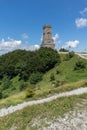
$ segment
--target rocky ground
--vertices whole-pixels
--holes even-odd
[[[74,107],[76,108],[72,111],[69,111],[71,112],[65,114],[64,117],[59,117],[55,119],[55,118],[52,120],[48,119],[40,120],[41,121],[37,120],[39,121],[34,120],[33,123],[32,127],[33,125],[33,127],[37,125],[38,130],[87,130],[87,99],[86,99],[81,103],[83,104],[76,104],[78,105]],[[41,124],[43,121],[44,123],[46,126],[46,127],[41,128]]]

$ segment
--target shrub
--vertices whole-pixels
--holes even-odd
[[[60,70],[56,70],[56,74],[60,74]]]
[[[77,62],[76,63],[74,69],[75,70],[85,69],[85,67],[86,67],[84,62],[83,61],[79,61]]]
[[[0,92],[0,99],[2,99],[2,92]]]
[[[30,98],[34,96],[34,90],[32,88],[28,88],[27,90],[26,88],[26,98]]]
[[[10,86],[11,88],[12,83],[10,79],[6,76],[5,75],[2,81],[2,89],[5,90],[9,88]]]
[[[9,92],[7,91],[8,92],[4,91],[2,95],[2,98],[7,98],[9,96]]]
[[[35,84],[40,81],[42,80],[42,74],[38,72],[31,74],[30,78],[30,82],[31,84]]]
[[[73,56],[74,58],[74,52],[72,51],[70,52],[66,55],[65,61],[66,60],[70,60]]]
[[[27,86],[27,82],[26,84],[22,79],[19,87],[20,91],[24,90]]]
[[[55,86],[56,87],[58,87],[62,85],[66,84],[66,81],[56,81]]]
[[[70,51],[68,55],[69,57],[70,58],[74,57],[74,52],[72,50],[71,53]]]
[[[51,73],[50,77],[50,81],[56,80],[55,79],[55,77],[53,73]]]

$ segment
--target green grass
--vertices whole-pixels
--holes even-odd
[[[27,99],[25,98],[26,88],[21,92],[20,93],[19,87],[21,83],[22,82],[18,80],[19,78],[18,76],[13,79],[12,78],[12,82],[16,89],[12,91],[13,90],[8,90],[7,92],[9,93],[9,97],[4,99],[1,99],[0,102],[0,108],[5,107],[7,107],[11,105],[16,105],[18,103],[22,103],[24,101],[36,99],[40,98],[44,98],[52,95],[56,93],[58,93],[68,91],[82,87],[83,87],[87,86],[87,60],[82,59],[79,57],[75,55],[74,57],[69,60],[66,60],[66,54],[61,54],[61,59],[62,61],[60,65],[56,65],[56,66],[45,74],[44,73],[43,80],[34,86],[35,85],[30,85],[29,81],[26,82],[28,88],[29,87],[33,87],[35,94],[32,98]],[[84,70],[74,71],[74,66],[76,62],[76,61],[80,60],[81,60],[86,63],[86,68]],[[50,81],[50,75],[53,73],[55,77],[55,79],[54,81]],[[56,85],[57,81],[61,81],[62,82],[63,80],[64,84],[63,85],[57,86]],[[59,74],[57,74],[57,71],[59,71]]]
[[[17,127],[17,130],[35,130],[41,128],[47,125],[44,121],[46,119],[49,121],[51,121],[59,117],[59,116],[63,116],[66,112],[72,111],[76,105],[77,104],[79,103],[80,104],[82,103],[84,99],[87,99],[87,94],[82,94],[84,95],[77,96],[65,97],[57,99],[51,102],[38,105],[35,105],[27,107],[22,110],[16,112],[7,116],[0,118],[0,129],[3,130],[10,130],[13,126]],[[35,120],[36,122],[42,124],[38,127],[37,125],[33,126],[32,125]]]
[[[64,85],[57,87],[52,86],[52,85],[48,87],[44,87],[44,90],[43,88],[35,90],[35,95],[31,98],[27,98],[26,100],[25,96],[26,97],[25,93],[26,95],[26,91],[21,92],[8,97],[8,98],[0,100],[0,108],[7,107],[11,105],[16,105],[16,104],[24,102],[24,101],[35,100],[42,98],[45,98],[53,95],[56,94],[67,91],[70,91],[78,88],[87,86],[87,80],[81,80],[81,81],[70,83],[68,83]]]
[[[43,80],[35,85],[30,85],[29,81],[27,81],[27,87],[31,87],[30,86],[34,89],[35,95],[31,98],[27,99],[25,98],[26,88],[21,92],[20,91],[19,87],[21,83],[18,79],[18,76],[11,80],[16,89],[10,93],[8,98],[0,100],[0,108],[5,107],[7,107],[11,105],[15,105],[18,103],[22,103],[22,102],[31,100],[36,99],[43,98],[54,95],[54,94],[62,92],[68,91],[82,87],[83,87],[87,86],[87,64],[87,60],[82,59],[78,56],[75,55],[74,57],[69,60],[66,59],[66,54],[61,54],[60,53],[62,62],[61,61],[60,65],[57,65],[52,69],[45,74],[44,73]],[[59,116],[63,116],[66,112],[73,110],[77,103],[82,103],[83,99],[87,99],[87,94],[82,94],[84,95],[77,96],[65,97],[57,99],[51,102],[38,105],[35,105],[27,107],[20,111],[18,111],[14,113],[4,117],[0,118],[0,130],[9,130],[13,127],[17,127],[17,130],[35,130],[47,125],[45,121],[44,123],[44,119],[46,119],[49,121]],[[75,63],[79,60],[85,62],[86,66],[86,67],[84,70],[74,71],[74,69]],[[34,125],[36,126],[32,126],[32,124],[35,120],[38,121],[40,121],[40,126]],[[55,80],[51,81],[50,80],[50,75],[53,74],[54,74]],[[55,84],[59,81],[64,83],[63,84],[58,86]],[[8,92],[11,92],[11,90],[8,90]],[[59,73],[56,72],[59,71]]]
[[[74,68],[75,64],[78,60],[78,56],[74,56],[76,57],[70,58],[72,59],[68,61],[64,61],[58,66],[56,67],[58,68],[54,68],[60,70],[60,75],[56,75],[56,78],[62,80],[64,80],[68,82],[73,82],[77,81],[81,79],[84,79],[84,76],[86,79],[87,73],[86,74],[87,70],[85,69],[86,70],[74,71]],[[86,65],[87,63],[87,62],[85,59]],[[82,60],[83,61],[84,63],[84,60]],[[80,61],[80,58],[79,59]]]
[[[56,66],[51,70],[44,75],[43,80],[36,85],[37,90],[40,92],[42,91],[42,93],[48,92],[47,93],[47,95],[50,91],[52,94],[55,90],[55,92],[59,92],[66,91],[78,88],[82,86],[86,86],[87,85],[87,60],[82,59],[79,57],[75,55],[74,57],[69,60],[64,60],[66,57],[66,55],[61,54],[61,57],[62,61],[60,65]],[[85,62],[86,66],[86,68],[83,70],[74,71],[74,69],[75,63],[79,60],[83,60],[81,61]],[[55,87],[55,85],[58,81],[63,82],[64,82],[64,85],[59,86]],[[54,81],[50,81],[50,78],[51,74],[54,74],[55,79]],[[59,74],[57,74],[57,71],[59,71]]]

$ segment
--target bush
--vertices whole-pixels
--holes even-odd
[[[56,74],[60,74],[60,70],[56,70]]]
[[[68,52],[70,51],[64,48],[62,48],[58,51],[63,52]]]
[[[50,75],[50,81],[56,80],[55,79],[55,77],[53,73]]]
[[[30,82],[31,84],[35,84],[40,81],[42,80],[42,74],[38,72],[31,74],[30,78]]]
[[[3,98],[7,98],[9,96],[9,92],[4,91],[2,97]]]
[[[2,92],[0,92],[0,99],[2,99]]]
[[[65,61],[66,60],[70,60],[73,56],[74,58],[74,52],[72,51],[70,52],[66,55]]]
[[[10,79],[6,76],[5,75],[2,81],[2,89],[5,90],[12,86],[12,83]]]
[[[72,50],[71,53],[70,51],[68,55],[69,57],[70,58],[74,57],[74,52]]]
[[[30,98],[34,96],[34,90],[32,88],[28,88],[26,91],[26,98]]]
[[[84,62],[83,61],[79,61],[77,62],[76,63],[74,69],[75,70],[85,69],[85,67],[86,67]]]
[[[20,91],[24,90],[27,86],[27,82],[26,84],[22,79],[19,87]]]

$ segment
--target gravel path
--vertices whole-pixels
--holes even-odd
[[[15,106],[11,106],[7,108],[4,108],[0,109],[0,117],[7,115],[14,112],[18,110],[20,110],[28,106],[29,106],[37,104],[41,104],[47,102],[49,102],[56,99],[61,97],[75,95],[79,95],[85,93],[87,93],[87,87],[83,87],[85,88],[81,88],[67,92],[62,92],[64,93],[57,94],[53,96],[43,99],[31,101],[20,103],[22,104],[18,104]]]
[[[84,59],[87,59],[87,54],[76,53],[77,55]]]

